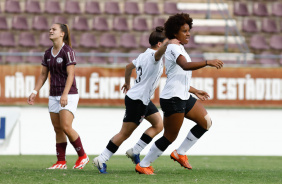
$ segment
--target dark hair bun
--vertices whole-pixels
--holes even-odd
[[[163,32],[164,31],[164,27],[163,26],[159,26],[155,28],[155,31],[158,32]]]

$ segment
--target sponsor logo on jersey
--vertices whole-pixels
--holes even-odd
[[[59,57],[59,58],[56,59],[57,63],[59,64],[63,62],[63,59]]]
[[[171,55],[175,58],[176,58],[175,54],[172,50],[171,52]]]
[[[52,59],[47,59],[47,63],[48,62]]]

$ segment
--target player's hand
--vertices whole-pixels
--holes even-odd
[[[126,83],[122,86],[121,90],[122,90],[125,95],[130,88],[130,84],[126,84]]]
[[[196,90],[198,91],[195,93],[194,93],[200,100],[204,101],[209,99],[210,97],[208,93],[204,91],[200,90]]]
[[[177,39],[172,39],[168,41],[168,44],[175,44],[180,45],[180,41]]]
[[[63,94],[60,99],[60,103],[61,107],[65,107],[68,103],[68,95],[67,94]]]
[[[32,94],[28,97],[27,102],[29,105],[33,105],[34,103],[34,102],[36,95],[34,93],[30,93]]]
[[[221,69],[222,68],[224,63],[220,60],[216,59],[212,60],[207,60],[207,65],[214,67],[218,68],[216,69]]]

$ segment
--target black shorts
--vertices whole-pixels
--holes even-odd
[[[160,105],[162,110],[164,114],[164,117],[167,117],[175,113],[183,113],[187,114],[193,107],[197,100],[197,99],[190,95],[190,98],[187,100],[183,100],[177,97],[175,97],[168,99],[164,99],[160,98]]]
[[[125,98],[125,106],[126,108],[124,117],[123,122],[133,122],[137,124],[138,125],[142,122],[144,118],[158,112],[158,110],[154,104],[150,101],[148,105],[149,106],[144,105],[142,101],[140,100],[133,100],[126,95]]]

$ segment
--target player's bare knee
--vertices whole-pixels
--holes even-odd
[[[204,117],[206,121],[206,126],[207,124],[206,130],[209,130],[212,125],[212,121],[209,115],[210,114],[206,114],[206,116]]]

